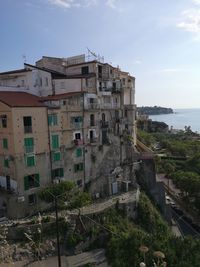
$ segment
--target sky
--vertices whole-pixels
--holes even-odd
[[[0,0],[0,72],[22,68],[25,58],[27,63],[33,64],[43,56],[67,57],[87,53],[87,48],[99,55],[104,57],[104,61],[120,67],[123,71],[127,71],[136,78],[136,105],[141,106],[162,106],[176,108],[200,108],[200,0],[70,0]]]

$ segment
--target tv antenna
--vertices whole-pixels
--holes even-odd
[[[24,54],[22,55],[23,61],[23,63],[26,63],[27,57],[26,59],[26,54]]]
[[[104,61],[104,57],[101,57],[98,53],[98,55],[94,52],[93,52],[87,47],[88,54],[87,57],[88,61],[93,60],[97,60],[103,63]]]

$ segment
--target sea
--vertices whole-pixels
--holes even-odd
[[[184,130],[185,125],[186,126],[190,126],[192,131],[200,133],[200,108],[196,108],[198,109],[173,109],[174,113],[173,114],[169,114],[153,115],[149,116],[149,118],[155,121],[161,121],[166,123],[169,127],[173,126],[173,129],[179,129]]]

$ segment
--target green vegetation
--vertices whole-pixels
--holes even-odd
[[[195,210],[200,214],[200,136],[190,130],[190,127],[186,127],[185,132],[181,130],[178,134],[166,133],[149,133],[142,131],[138,131],[138,138],[144,143],[148,146],[155,150],[158,155],[155,160],[157,172],[165,173],[167,178],[172,178],[177,187],[181,190],[185,203]],[[164,155],[159,157],[159,154]]]
[[[143,194],[141,194],[138,209],[138,219],[135,223],[130,221],[125,218],[116,211],[108,212],[110,213],[103,217],[107,218],[103,224],[114,232],[110,237],[107,243],[107,256],[111,265],[117,267],[134,267],[139,266],[139,262],[143,261],[143,257],[139,249],[141,245],[146,245],[149,249],[146,255],[146,260],[147,266],[152,266],[152,262],[154,258],[153,253],[155,251],[161,251],[165,254],[168,267],[189,267],[198,266],[200,258],[199,252],[200,248],[200,240],[189,238],[177,238],[172,235],[168,227],[158,212],[147,197]]]
[[[80,190],[76,188],[74,183],[69,181],[65,181],[67,182],[60,182],[59,184],[53,185],[41,190],[39,194],[40,199],[48,203],[50,203],[54,202],[56,197],[57,197],[59,206],[59,208],[67,208],[71,209],[75,208],[79,208],[83,206],[87,205],[91,203],[91,198],[89,194]]]

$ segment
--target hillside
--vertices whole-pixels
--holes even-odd
[[[138,113],[140,115],[153,115],[168,114],[174,113],[173,110],[174,109],[164,107],[154,106],[153,107],[147,106],[137,107]]]

